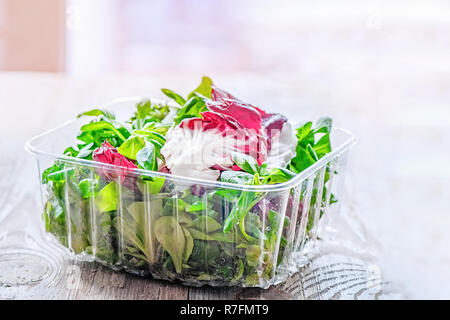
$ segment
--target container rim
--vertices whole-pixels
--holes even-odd
[[[163,177],[169,180],[176,181],[188,184],[197,184],[210,187],[260,192],[279,191],[292,188],[296,186],[313,172],[317,170],[326,163],[342,154],[355,144],[357,140],[353,133],[345,129],[336,127],[332,128],[332,132],[337,131],[343,132],[349,136],[347,140],[329,153],[324,156],[318,161],[289,180],[283,183],[268,185],[245,185],[187,177],[173,174],[147,170],[143,169],[130,169],[122,166],[107,164],[91,160],[81,159],[55,153],[43,151],[34,146],[35,141],[76,121],[76,117],[27,140],[25,144],[25,150],[35,156],[53,157],[56,160],[61,160],[69,163],[86,165],[119,171],[126,169],[128,174],[144,175],[154,177]],[[102,106],[107,107],[115,103],[130,101],[145,98],[140,96],[131,97],[117,98]],[[167,101],[156,99],[150,99],[153,101],[168,103]]]

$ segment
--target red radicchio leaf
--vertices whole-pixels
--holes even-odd
[[[102,145],[98,148],[94,150],[93,155],[93,160],[96,161],[107,164],[110,164],[122,167],[119,172],[115,169],[103,168],[96,168],[96,171],[99,176],[107,182],[115,181],[118,178],[120,178],[120,182],[125,186],[130,189],[134,190],[138,190],[136,183],[136,178],[129,175],[128,176],[128,172],[133,169],[138,168],[133,162],[118,152],[116,148],[111,145],[106,139]]]
[[[158,171],[158,172],[167,173],[171,173],[170,169],[165,165],[163,165]]]
[[[202,118],[195,118],[187,119],[181,122],[180,127],[183,128],[188,127],[191,131],[200,128],[204,131],[215,129],[222,133],[222,136],[228,136],[240,142],[245,141],[245,144],[236,144],[237,151],[256,157],[259,164],[265,162],[267,155],[266,139],[261,133],[261,118],[258,112],[254,109],[246,105],[234,102],[224,102],[220,104],[207,104],[208,108],[213,111],[208,111],[201,113]],[[216,164],[213,168],[221,170],[227,170]],[[237,166],[233,166],[233,170],[242,170]]]
[[[259,124],[264,130],[266,135],[267,141],[267,150],[271,150],[271,144],[273,136],[278,132],[280,132],[284,124],[288,121],[286,117],[280,114],[274,113],[268,113],[257,107],[244,103],[229,93],[224,90],[212,85],[211,99],[214,101],[223,102],[233,105],[233,104],[239,104],[240,106],[244,106],[248,108],[252,108],[258,112],[261,118],[261,122]],[[235,108],[229,107],[226,109],[230,110],[230,114],[240,118],[242,116],[233,109]],[[249,123],[257,123],[252,121],[252,119],[249,119]],[[243,120],[246,121],[246,118]]]
[[[223,101],[228,99],[229,100],[233,100],[240,101],[229,93],[224,90],[219,88],[214,85],[212,85],[211,88],[212,88],[211,93],[211,99],[214,101]]]

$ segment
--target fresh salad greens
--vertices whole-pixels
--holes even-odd
[[[168,280],[178,279],[191,284],[216,283],[227,285],[255,286],[273,278],[276,266],[281,263],[289,231],[296,228],[302,216],[309,213],[303,211],[304,194],[299,195],[292,190],[266,191],[241,187],[285,183],[312,165],[331,151],[330,135],[332,123],[330,118],[321,118],[316,123],[308,122],[292,131],[293,143],[280,141],[293,151],[282,167],[270,164],[270,152],[274,150],[280,131],[289,134],[290,125],[283,115],[268,113],[241,101],[225,91],[216,87],[208,77],[203,77],[201,84],[185,98],[169,89],[162,89],[163,93],[173,101],[172,105],[145,100],[137,103],[134,115],[126,121],[118,120],[111,110],[95,109],[82,113],[78,117],[88,120],[81,125],[76,144],[64,150],[65,156],[94,162],[58,160],[42,173],[42,182],[46,187],[47,199],[43,213],[46,230],[74,252],[94,255],[97,260],[111,266],[121,266],[132,272]],[[228,147],[217,157],[217,151],[208,157],[212,162],[195,164],[191,173],[185,154],[191,144],[188,138],[205,132],[212,141],[241,142]],[[195,178],[207,173],[208,180],[217,180],[216,185],[195,183],[170,178],[170,174],[181,175],[182,171]],[[313,189],[310,212],[318,194],[322,194],[320,205],[326,202],[326,184],[331,174],[328,166],[324,178],[324,190]],[[210,152],[211,144],[199,149],[196,139],[196,151]],[[307,231],[312,227],[312,218],[308,218]],[[331,204],[337,200],[331,195]]]

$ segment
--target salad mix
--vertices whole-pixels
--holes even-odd
[[[292,190],[271,192],[239,188],[243,185],[251,186],[283,183],[291,179],[331,151],[330,135],[332,122],[330,118],[322,118],[315,122],[307,122],[295,129],[285,116],[277,113],[270,113],[242,101],[214,85],[210,78],[204,76],[199,86],[185,97],[167,89],[161,90],[173,103],[162,103],[146,100],[137,103],[134,115],[126,121],[119,121],[110,110],[95,109],[82,113],[78,117],[90,117],[92,121],[81,126],[76,145],[70,146],[62,152],[65,156],[94,161],[91,166],[60,159],[42,173],[42,183],[46,185],[47,197],[43,216],[46,229],[64,245],[76,253],[85,253],[110,266],[122,266],[132,272],[169,280],[178,279],[191,284],[198,284],[214,282],[225,285],[258,286],[262,280],[270,280],[288,244],[287,236],[289,228],[295,228],[304,214],[304,194],[295,194]],[[231,183],[231,187],[203,185],[199,183],[177,182],[171,175],[206,180]],[[325,201],[326,190],[313,190],[311,203]],[[323,179],[329,180],[329,166]],[[305,229],[311,228],[311,214]],[[145,175],[135,169],[149,170]],[[332,195],[331,203],[336,201]]]

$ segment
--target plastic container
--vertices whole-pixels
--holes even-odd
[[[306,254],[305,247],[313,248],[321,229],[330,223],[330,218],[337,215],[342,198],[341,188],[344,177],[347,154],[356,139],[348,131],[334,128],[331,134],[333,151],[286,183],[271,185],[249,186],[195,179],[138,169],[124,173],[120,167],[61,155],[66,147],[74,144],[80,126],[92,120],[87,116],[67,122],[29,140],[25,148],[37,158],[39,176],[56,161],[63,163],[65,169],[59,173],[60,182],[41,184],[44,226],[46,232],[80,259],[99,262],[115,270],[122,270],[143,276],[151,276],[158,279],[178,280],[187,285],[237,286],[266,288],[285,280],[304,263]],[[106,201],[92,185],[86,184],[93,188],[87,197],[80,194],[82,180],[92,181],[97,179],[97,170],[104,170],[117,175],[116,181],[108,185],[114,197]],[[236,227],[228,233],[223,232],[223,221],[233,208],[249,212],[245,216],[247,238]],[[135,109],[135,104],[141,97],[114,100],[104,107],[115,112],[118,119],[127,119]],[[161,192],[155,193],[154,183],[165,183]],[[252,201],[237,201],[239,197],[258,200]],[[145,182],[152,179],[152,183]]]

